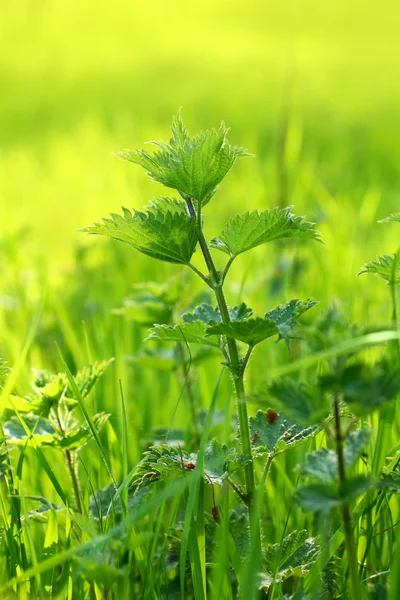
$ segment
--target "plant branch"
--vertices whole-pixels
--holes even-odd
[[[232,264],[236,257],[237,256],[231,256],[228,261],[222,273],[222,278],[221,276],[222,282],[223,284],[230,268]]]
[[[210,282],[206,276],[198,269],[191,263],[188,263],[188,267],[202,279],[208,286],[212,288],[212,286]]]
[[[248,506],[248,502],[246,494],[241,490],[231,478],[227,478],[227,481],[232,488],[241,500],[246,506]]]

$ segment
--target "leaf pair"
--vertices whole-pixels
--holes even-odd
[[[34,369],[32,387],[33,392],[22,397],[15,395],[11,396],[12,406],[16,408],[19,412],[29,413],[47,418],[52,408],[56,407],[62,398],[63,398],[70,409],[76,406],[78,401],[69,385],[67,375],[63,373],[54,374],[44,370],[38,370]],[[78,371],[74,378],[82,398],[86,398],[97,381],[114,359],[107,360],[96,362]]]
[[[57,430],[49,420],[28,415],[24,417],[24,422],[33,433],[36,444],[40,446],[47,446],[67,451],[77,451],[90,441],[92,434],[90,430],[87,426],[83,426],[75,419],[70,419],[63,431]],[[15,416],[5,423],[3,428],[8,442],[12,445],[25,445],[28,440],[27,432],[18,419]],[[92,418],[97,431],[100,432],[111,415],[102,412],[94,415]]]
[[[293,328],[298,318],[311,308],[317,304],[314,300],[309,299],[305,302],[295,299],[284,305],[280,305],[267,313],[262,317],[251,318],[252,310],[243,303],[239,306],[229,309],[231,321],[223,324],[219,311],[208,304],[203,304],[196,308],[192,314],[183,315],[184,323],[175,326],[155,325],[150,331],[147,339],[154,340],[204,344],[219,347],[219,336],[227,336],[253,346],[274,335],[287,340],[295,335]]]
[[[202,132],[197,136],[191,138],[182,121],[180,114],[173,119],[172,130],[172,136],[168,144],[160,141],[152,142],[158,148],[152,155],[143,150],[126,150],[117,154],[119,158],[142,166],[147,172],[151,179],[177,191],[184,196],[194,199],[200,206],[206,204],[215,192],[218,185],[230,170],[234,164],[237,158],[248,155],[244,149],[230,145],[227,140],[228,129],[223,122],[219,129]]]

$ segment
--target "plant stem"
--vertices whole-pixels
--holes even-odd
[[[360,583],[358,576],[358,563],[354,536],[349,506],[346,502],[341,509],[341,514],[344,528],[346,548],[348,557],[349,574],[350,582],[351,596],[352,600],[358,600],[361,598]],[[338,469],[340,486],[344,486],[346,482],[345,465],[343,447],[343,438],[341,428],[339,401],[338,394],[334,395],[334,413],[336,440],[336,451],[338,462]]]
[[[249,512],[251,539],[252,545],[257,548],[258,556],[261,557],[261,544],[259,520],[256,509],[255,502],[255,481],[254,468],[252,460],[250,434],[248,420],[247,406],[244,400],[245,396],[244,379],[244,369],[240,362],[238,348],[235,339],[226,336],[231,372],[233,376],[236,399],[241,401],[237,403],[238,411],[239,427],[242,450],[245,456],[249,457],[249,461],[244,467],[245,475],[247,504]],[[222,287],[223,283],[214,263],[202,230],[201,221],[199,221],[199,242],[207,268],[210,274],[211,281],[218,305],[223,323],[230,323],[230,318],[228,308]],[[198,218],[193,202],[190,198],[186,198],[187,205],[189,214],[194,218]]]
[[[268,457],[263,471],[261,482],[262,487],[264,487],[266,482],[267,477],[272,463],[274,456],[272,452]]]
[[[78,512],[82,513],[82,508],[80,492],[80,488],[77,470],[76,456],[75,452],[67,450],[64,453],[68,469],[69,470],[73,486],[76,504]],[[62,421],[60,414],[60,408],[58,405],[55,412],[58,424],[61,432],[64,433],[64,429]]]
[[[77,466],[75,454],[67,450],[65,453],[67,463],[70,473],[74,491],[75,499],[77,507],[78,512],[82,513],[82,507],[80,495],[80,489],[78,477],[77,472]]]
[[[247,507],[248,503],[246,495],[236,484],[231,478],[227,478],[228,483],[232,488],[241,500]]]
[[[397,289],[396,276],[398,268],[400,257],[400,249],[395,253],[394,257],[392,273],[392,280],[390,284],[391,297],[392,307],[392,321],[393,325],[397,330],[399,325],[398,320],[397,297]],[[400,340],[396,340],[394,343],[397,349],[397,353],[400,354]]]

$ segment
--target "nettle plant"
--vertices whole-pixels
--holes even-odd
[[[198,344],[220,350],[224,364],[231,375],[236,395],[240,442],[239,449],[230,449],[214,441],[207,447],[203,461],[205,481],[212,483],[228,478],[249,512],[252,547],[256,557],[260,557],[261,547],[259,512],[256,508],[257,490],[264,480],[256,483],[254,465],[254,442],[259,441],[256,445],[256,456],[268,454],[270,460],[278,451],[294,445],[316,431],[302,428],[290,420],[274,419],[273,413],[264,414],[264,423],[255,432],[253,420],[249,421],[244,379],[251,355],[255,347],[263,341],[275,337],[288,341],[297,335],[294,330],[299,318],[317,303],[312,299],[302,300],[296,299],[267,311],[263,316],[256,316],[245,303],[231,307],[227,304],[224,290],[230,267],[239,255],[268,242],[285,239],[321,241],[321,237],[314,224],[292,214],[291,207],[249,212],[232,218],[219,236],[207,243],[203,229],[203,212],[212,201],[220,183],[240,157],[249,156],[242,148],[230,145],[227,139],[228,130],[223,123],[218,130],[209,130],[191,138],[179,115],[173,121],[170,143],[154,142],[156,149],[152,154],[142,150],[126,150],[116,155],[121,159],[142,166],[151,179],[175,190],[179,197],[159,197],[150,201],[144,211],[133,211],[123,208],[123,214],[114,214],[84,229],[87,234],[104,235],[124,242],[152,258],[185,266],[192,270],[212,292],[215,298],[215,305],[202,303],[175,325],[156,324],[150,330],[147,340],[185,344]],[[144,479],[146,483],[163,477],[164,451],[172,460],[167,464],[194,469],[197,463],[195,456],[187,456],[178,451],[158,448],[150,452],[153,460],[145,462],[150,475]],[[231,474],[239,469],[244,471],[245,490],[241,490],[231,479]],[[202,271],[192,263],[192,257],[197,249],[201,250],[206,270]],[[218,271],[211,251],[223,253],[227,258],[225,267]],[[215,463],[219,469],[207,468]],[[263,438],[264,429],[269,440]],[[263,453],[259,450],[262,441]],[[156,452],[160,459],[152,455]]]
[[[352,325],[333,307],[309,326],[298,323],[300,317],[317,303],[311,299],[293,299],[258,316],[243,302],[237,306],[228,306],[225,295],[225,287],[231,266],[238,255],[271,241],[295,238],[300,240],[323,241],[314,224],[292,214],[291,207],[249,212],[232,217],[219,236],[207,242],[203,231],[203,212],[212,201],[219,185],[239,157],[247,156],[247,152],[228,143],[226,126],[190,137],[179,115],[173,121],[170,143],[155,142],[155,152],[126,150],[116,156],[144,168],[151,179],[175,190],[179,197],[159,197],[150,201],[143,212],[126,209],[86,228],[85,233],[107,236],[124,242],[152,258],[185,266],[198,276],[215,299],[214,303],[202,302],[173,322],[180,305],[176,285],[147,283],[137,287],[118,312],[142,325],[153,324],[146,340],[161,344],[161,351],[144,350],[135,359],[154,367],[164,361],[173,369],[185,368],[184,349],[197,345],[207,350],[198,352],[199,362],[209,350],[220,353],[232,380],[237,402],[238,434],[237,443],[231,447],[207,438],[215,405],[214,397],[200,437],[200,451],[194,452],[179,444],[163,443],[150,447],[124,483],[136,497],[143,488],[155,482],[193,475],[199,484],[189,492],[185,520],[204,543],[204,519],[193,519],[194,494],[202,495],[204,484],[212,487],[212,515],[218,524],[223,516],[215,498],[214,485],[230,485],[248,512],[250,543],[241,557],[249,566],[251,582],[244,583],[243,594],[254,594],[254,586],[272,595],[280,591],[282,582],[294,575],[302,578],[312,569],[303,590],[307,594],[323,570],[326,579],[335,574],[336,564],[330,560],[342,542],[344,530],[346,560],[337,567],[348,574],[351,598],[359,598],[362,591],[360,574],[366,567],[366,558],[373,539],[372,527],[369,532],[364,555],[358,555],[354,535],[354,520],[367,518],[373,505],[378,516],[384,495],[400,489],[397,472],[398,452],[387,465],[384,460],[390,453],[384,434],[400,385],[398,358],[390,347],[373,363],[360,358],[360,349],[397,337]],[[337,512],[340,516],[339,530],[322,546],[304,530],[291,532],[278,544],[265,544],[261,524],[262,505],[266,481],[274,458],[321,432],[317,447],[298,468],[299,486],[296,498],[305,511],[314,511],[322,531]],[[292,370],[297,376],[276,378],[259,385],[258,390],[246,396],[245,376],[254,348],[272,337],[287,342],[300,337],[310,352],[310,365],[299,360]],[[396,256],[380,260],[377,267],[366,266],[363,271],[387,272],[394,300],[398,265]],[[366,448],[371,446],[371,429],[366,425],[365,416],[382,408],[370,467],[364,456]],[[231,533],[238,548],[242,548],[244,521],[236,512],[228,517]],[[201,590],[205,585],[204,572],[194,562],[191,566],[194,589]],[[182,589],[188,539],[183,536],[180,553]],[[196,249],[201,251],[206,269],[202,271],[191,262]],[[213,251],[226,256],[225,265],[220,271],[214,261]],[[248,417],[248,402],[261,406],[254,417]],[[352,515],[349,506],[361,496],[366,501],[359,501]],[[176,344],[172,353],[164,349],[168,341]],[[198,416],[194,401],[191,414],[194,422]],[[204,510],[204,501],[198,499],[199,514]],[[301,369],[305,376],[303,381],[296,374]],[[258,461],[263,463],[263,469],[255,468]],[[397,319],[395,300],[393,320]],[[303,593],[301,585],[295,595]]]
[[[78,453],[92,438],[96,438],[108,419],[110,415],[103,412],[95,414],[90,418],[82,404],[113,359],[94,363],[81,369],[73,378],[73,387],[66,373],[53,373],[43,370],[34,370],[30,393],[24,396],[10,395],[10,409],[6,409],[6,420],[2,428],[8,446],[24,447],[32,442],[35,448],[46,447],[60,451],[64,457],[71,479],[76,509],[82,513],[82,507],[78,460]],[[82,413],[86,419],[82,419]]]

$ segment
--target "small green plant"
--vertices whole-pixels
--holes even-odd
[[[54,374],[43,370],[35,370],[32,385],[32,392],[23,397],[12,395],[9,400],[13,410],[7,410],[12,416],[3,424],[3,431],[9,446],[24,446],[31,441],[37,447],[49,447],[57,449],[63,453],[71,479],[77,511],[82,512],[81,497],[77,459],[79,450],[93,437],[93,426],[98,433],[103,427],[111,415],[104,413],[98,413],[93,416],[90,424],[79,419],[76,413],[79,408],[79,401],[86,398],[98,380],[112,360],[100,361],[82,369],[75,375],[74,380],[78,393],[70,385],[68,377],[65,373]]]
[[[297,320],[317,303],[313,299],[304,300],[295,299],[267,311],[263,316],[254,316],[253,311],[245,303],[230,307],[225,297],[225,285],[231,265],[239,255],[268,242],[294,238],[302,240],[322,241],[314,224],[292,214],[291,207],[249,212],[233,217],[219,236],[207,243],[203,226],[203,212],[218,201],[214,197],[221,182],[239,158],[249,155],[244,149],[230,145],[227,138],[228,130],[223,123],[218,130],[209,130],[191,138],[179,114],[173,121],[170,143],[154,142],[156,148],[153,154],[143,150],[126,150],[116,155],[121,159],[142,166],[151,179],[175,190],[179,197],[159,197],[150,201],[144,211],[130,211],[124,207],[122,215],[114,214],[84,229],[87,234],[103,235],[122,241],[153,258],[186,266],[194,272],[213,293],[216,305],[203,303],[186,313],[177,324],[156,324],[151,328],[147,340],[155,342],[175,342],[186,345],[199,344],[219,350],[233,381],[237,403],[240,443],[240,463],[244,471],[245,491],[232,481],[233,486],[248,509],[252,552],[257,564],[261,564],[261,542],[259,512],[256,507],[259,491],[265,483],[266,472],[260,481],[256,481],[254,462],[256,456],[268,456],[266,470],[277,452],[287,448],[315,433],[316,429],[308,429],[306,433],[292,420],[274,422],[271,416],[264,416],[265,423],[249,422],[244,379],[251,355],[258,344],[273,337],[287,341],[297,336],[296,329]],[[171,450],[166,450],[168,456],[161,455],[156,467],[152,458],[140,480],[150,483],[165,463],[191,469],[196,460],[175,453],[175,458],[170,456]],[[217,268],[212,251],[216,251],[229,258],[222,269]],[[201,270],[191,261],[198,248],[202,254],[206,270]],[[216,442],[205,450],[209,460],[213,457],[218,446]],[[203,460],[205,481],[214,482]],[[231,474],[226,467],[230,452],[227,448],[223,472]]]

